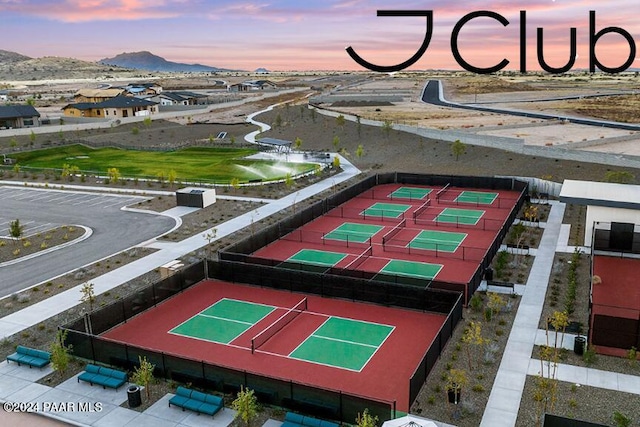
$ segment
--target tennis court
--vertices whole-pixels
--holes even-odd
[[[392,203],[386,203],[378,202],[373,204],[369,207],[361,212],[361,215],[365,216],[374,217],[395,218],[399,218],[407,211],[411,208],[411,205],[400,204]]]
[[[488,192],[468,191],[463,191],[456,197],[455,202],[464,203],[487,204],[487,205],[492,204],[497,197],[498,197],[498,193],[492,192]]]
[[[430,280],[434,279],[444,266],[441,264],[434,264],[421,262],[392,259],[380,270],[380,273],[384,273],[393,275],[397,275],[414,278]]]
[[[415,238],[409,242],[407,246],[411,248],[449,252],[455,252],[469,234],[465,233],[449,232],[444,231],[426,230],[422,230]]]
[[[225,298],[208,307],[169,331],[169,333],[222,344],[227,344],[234,340],[274,311],[277,307]]]
[[[484,210],[463,209],[453,208],[444,208],[438,215],[435,219],[436,222],[459,224],[472,225],[476,225],[480,219],[485,214]]]
[[[360,372],[383,344],[395,328],[387,325],[331,316],[293,351],[289,355],[289,357],[300,360],[308,361],[324,365]]]
[[[285,262],[291,262],[314,265],[324,267],[330,267],[334,266],[347,257],[348,254],[344,253],[319,250],[309,249],[302,249],[287,259]]]
[[[367,241],[385,227],[376,225],[355,223],[346,222],[324,235],[324,239],[352,242],[365,243]]]
[[[388,196],[392,199],[401,198],[413,200],[416,199],[425,199],[433,190],[428,188],[412,187],[400,187]]]

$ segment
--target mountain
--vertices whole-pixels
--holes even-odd
[[[97,62],[107,65],[113,65],[133,69],[137,69],[160,72],[205,72],[228,71],[219,68],[198,64],[189,64],[173,62],[167,60],[148,51],[123,53],[111,58],[106,58]]]
[[[4,65],[5,64],[10,64],[28,60],[33,59],[29,57],[15,52],[3,50],[0,49],[0,64]]]
[[[0,81],[17,81],[56,79],[85,79],[108,78],[131,76],[140,74],[139,70],[129,70],[111,66],[65,57],[56,57],[50,56],[38,58],[29,58],[22,55],[11,52],[7,56],[4,51],[0,51]]]

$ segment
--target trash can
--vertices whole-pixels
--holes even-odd
[[[142,402],[141,401],[141,390],[139,386],[135,385],[132,385],[127,388],[127,392],[128,404],[130,408],[135,408],[140,406]]]
[[[490,281],[494,280],[493,279],[493,274],[494,272],[492,268],[491,267],[487,267],[484,272],[485,280]]]
[[[586,343],[586,337],[582,336],[576,336],[574,342],[574,353],[578,355],[583,355],[585,349]]]

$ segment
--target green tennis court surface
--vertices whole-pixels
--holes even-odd
[[[465,203],[490,204],[498,197],[498,193],[490,192],[463,191],[455,200],[456,202]]]
[[[324,239],[338,240],[350,242],[349,241],[362,243],[366,242],[374,235],[384,228],[383,226],[372,225],[368,224],[350,223],[348,222],[341,225],[324,236]]]
[[[467,237],[467,233],[459,233],[442,231],[428,230],[423,230],[406,246],[413,248],[429,250],[434,250],[446,252],[455,252],[464,239]]]
[[[228,344],[275,310],[275,307],[266,305],[224,298],[172,329],[168,333],[224,344]]]
[[[436,277],[443,266],[440,264],[433,264],[420,262],[400,260],[390,260],[380,272],[393,275],[399,275],[403,276],[430,280]]]
[[[347,256],[347,254],[343,253],[325,251],[309,249],[303,249],[298,252],[286,260],[286,262],[294,262],[329,267],[334,266]]]
[[[410,205],[399,204],[393,203],[383,203],[379,202],[372,205],[368,208],[364,210],[361,214],[365,216],[380,217],[398,218],[412,206]]]
[[[477,224],[480,218],[484,215],[485,211],[483,210],[457,209],[458,208],[445,208],[435,219],[436,222],[452,223],[459,224],[473,225]]]
[[[424,199],[427,195],[431,193],[431,189],[424,188],[408,187],[400,187],[388,196],[393,199],[395,198],[416,199]]]
[[[292,358],[360,372],[391,333],[395,327],[385,325],[336,317],[330,317],[311,335],[288,356]]]

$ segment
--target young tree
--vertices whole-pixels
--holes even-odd
[[[143,125],[147,128],[151,127],[152,121],[151,117],[145,117],[143,121]]]
[[[231,179],[230,184],[232,188],[236,191],[240,188],[240,182],[239,178],[235,177]]]
[[[151,363],[144,356],[139,356],[139,367],[136,367],[131,377],[131,381],[134,383],[144,387],[146,395],[149,400],[150,397],[150,391],[149,387],[152,382],[154,377],[153,374],[155,367],[155,365]]]
[[[234,135],[231,135],[230,138],[230,142],[231,144],[235,144],[235,142],[236,140]]]
[[[372,416],[369,412],[368,408],[364,408],[366,409],[361,413],[363,414],[358,413],[356,420],[357,427],[377,427],[379,420],[377,416]]]
[[[390,133],[393,128],[393,124],[391,120],[386,119],[383,123],[381,128],[383,132],[386,135],[387,139],[390,137]]]
[[[217,235],[217,228],[213,228],[203,235],[203,236],[208,242],[206,251],[207,257],[204,261],[205,277],[206,278],[208,278],[208,261],[211,257],[211,253],[212,247]]]
[[[245,424],[248,427],[252,421],[257,417],[259,409],[257,399],[253,390],[245,388],[241,384],[241,389],[238,393],[236,398],[232,403],[232,408],[236,411],[236,418],[240,418]]]
[[[171,169],[172,170],[169,170],[167,177],[169,183],[172,188],[174,184],[175,184],[177,176],[177,174],[175,170]]]
[[[344,129],[344,127],[346,119],[345,119],[344,115],[341,114],[336,117],[336,123],[343,131]]]
[[[276,116],[274,124],[274,127],[279,128],[282,126],[283,121],[281,115],[278,113]]]
[[[32,131],[31,130],[29,137],[31,146],[32,145],[35,143],[36,139],[36,134]]]
[[[22,237],[24,226],[20,224],[20,220],[16,218],[16,220],[10,222],[9,227],[9,231],[10,235],[14,240],[16,242]]]
[[[117,183],[119,181],[120,177],[120,173],[118,169],[116,168],[108,168],[107,173],[108,177],[110,182],[115,183]]]
[[[288,172],[285,177],[285,178],[284,182],[287,189],[290,189],[292,186],[294,182],[294,181],[290,172]]]
[[[460,155],[464,154],[467,146],[458,139],[452,143],[451,148],[452,154],[455,156],[455,160],[458,161]]]
[[[479,346],[483,345],[486,341],[482,336],[482,327],[481,322],[471,321],[468,326],[464,331],[462,339],[463,343],[467,344],[466,349],[468,360],[469,369],[473,371],[474,367],[471,355],[471,346]]]
[[[355,152],[356,157],[361,158],[364,154],[364,149],[362,144],[359,144]]]
[[[294,146],[296,150],[299,150],[303,142],[302,138],[296,137],[294,141]]]
[[[59,329],[53,342],[50,347],[51,361],[52,368],[63,375],[69,364],[71,358],[70,353],[72,349],[72,345],[65,345],[65,341],[67,336],[67,331],[65,330]]]
[[[94,289],[94,285],[91,283],[86,283],[82,286],[81,291],[81,302],[87,302],[89,305],[89,310],[93,312],[93,305],[95,301],[96,298]]]
[[[336,134],[333,138],[332,143],[336,152],[338,151],[338,148],[340,143],[340,139]]]
[[[340,160],[338,156],[335,156],[332,162],[333,168],[338,169],[340,166]]]

